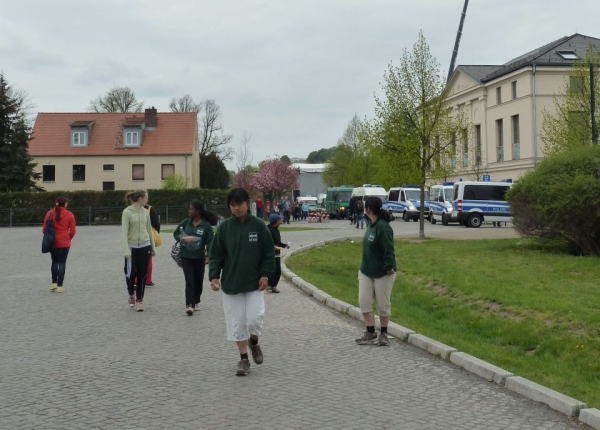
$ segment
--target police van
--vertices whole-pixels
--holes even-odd
[[[378,197],[382,200],[382,204],[386,202],[388,197],[388,193],[382,185],[363,184],[361,187],[355,187],[352,192],[352,196],[360,200],[365,200],[369,197],[374,196]]]
[[[434,185],[430,187],[430,199],[427,203],[429,210],[429,220],[432,224],[436,224],[438,220],[447,225],[448,221],[448,214],[452,212],[453,188],[454,182],[444,182],[440,185]]]
[[[401,216],[403,220],[407,222],[411,220],[418,221],[420,216],[420,187],[413,185],[408,186],[390,188],[388,195],[388,201],[386,207],[392,216]],[[425,190],[425,204],[424,213],[426,218],[429,218],[430,214],[428,205],[430,199],[428,190]]]
[[[449,221],[457,221],[467,227],[480,227],[483,222],[511,222],[513,215],[505,196],[507,191],[511,188],[512,183],[506,182],[475,182],[465,181],[456,183],[455,182],[452,206],[452,211],[449,217]]]

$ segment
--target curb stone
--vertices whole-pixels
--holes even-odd
[[[550,407],[569,416],[576,417],[579,415],[581,409],[586,408],[586,404],[570,397],[564,395],[558,392],[521,377],[515,376],[507,379],[505,387],[511,390],[533,400],[546,404]]]
[[[596,429],[600,429],[600,409],[590,408],[588,409],[583,409],[580,411],[579,418],[580,421]]]
[[[455,364],[474,374],[481,376],[489,381],[493,381],[500,385],[505,385],[507,377],[514,377],[514,374],[491,364],[463,352],[453,352],[450,357],[450,361]]]
[[[396,338],[425,350],[433,355],[437,355],[470,372],[494,382],[531,400],[543,403],[567,416],[578,417],[579,421],[596,429],[600,430],[600,409],[588,408],[586,404],[543,386],[535,383],[470,355],[459,351],[454,348],[417,333],[412,330],[390,321],[387,331]],[[289,256],[331,243],[351,240],[350,237],[330,239],[296,249],[282,257],[282,273],[290,279],[292,283],[325,305],[342,313],[346,313],[355,319],[362,321],[362,313],[360,309],[333,297],[304,280],[288,269],[283,263]],[[380,321],[379,316],[375,315],[375,328],[380,329]]]

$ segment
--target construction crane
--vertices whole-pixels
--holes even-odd
[[[456,38],[454,48],[452,55],[451,61],[447,77],[447,83],[448,83],[454,70],[459,46],[462,33],[462,30],[465,18],[468,5],[468,0],[465,0],[464,5]]]

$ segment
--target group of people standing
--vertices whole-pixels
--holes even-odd
[[[211,290],[221,292],[228,340],[235,342],[240,356],[235,375],[244,376],[250,372],[249,350],[256,365],[264,362],[264,356],[259,342],[265,313],[264,291],[279,293],[277,287],[281,274],[280,250],[290,246],[282,242],[279,230],[282,220],[279,214],[270,214],[268,227],[260,218],[250,214],[250,197],[244,189],[237,188],[230,191],[227,197],[227,204],[233,216],[221,222],[215,234],[212,228],[217,222],[217,216],[198,201],[190,202],[188,217],[179,224],[172,236],[181,244],[181,260],[185,283],[186,314],[191,315],[198,310],[203,290],[202,283],[207,265]],[[396,275],[396,267],[393,232],[389,224],[389,215],[382,208],[381,199],[369,196],[364,203],[364,212],[369,220],[364,236],[362,261],[358,272],[359,302],[367,330],[355,343],[362,345],[371,344],[388,345],[387,328],[391,312],[390,298]],[[125,263],[124,268],[129,306],[138,311],[144,311],[143,302],[150,260],[156,250],[147,191],[137,190],[127,194],[129,205],[123,212],[121,242]],[[57,238],[52,253],[52,291],[63,291],[66,258],[76,230],[74,215],[67,210],[67,198],[58,198],[55,207],[46,214],[43,230],[47,227],[48,217],[53,218]],[[375,332],[373,308],[373,301],[377,302],[381,325],[379,337]]]

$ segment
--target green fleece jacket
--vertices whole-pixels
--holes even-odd
[[[209,251],[209,280],[220,278],[222,291],[227,294],[238,294],[257,290],[261,277],[269,277],[275,268],[274,253],[274,245],[270,233],[262,220],[252,215],[248,214],[244,222],[240,222],[236,217],[232,216],[221,223],[218,228]]]
[[[393,231],[389,223],[379,217],[375,222],[368,224],[365,233],[363,240],[363,253],[360,271],[365,275],[371,278],[379,278],[387,274],[387,270],[394,269],[395,272],[397,268],[395,256]]]
[[[182,258],[193,259],[202,259],[206,256],[211,244],[214,235],[211,224],[205,220],[203,220],[195,227],[190,219],[184,219],[175,230],[173,234],[176,241],[180,242],[181,231],[185,232],[187,235],[192,236],[201,237],[202,241],[199,249],[189,249],[182,243],[180,255]]]
[[[138,248],[151,245],[153,254],[155,251],[155,246],[150,217],[149,212],[142,206],[138,211],[133,206],[129,206],[123,211],[122,218],[122,228],[121,239],[122,249],[125,256],[130,255],[130,246]]]

